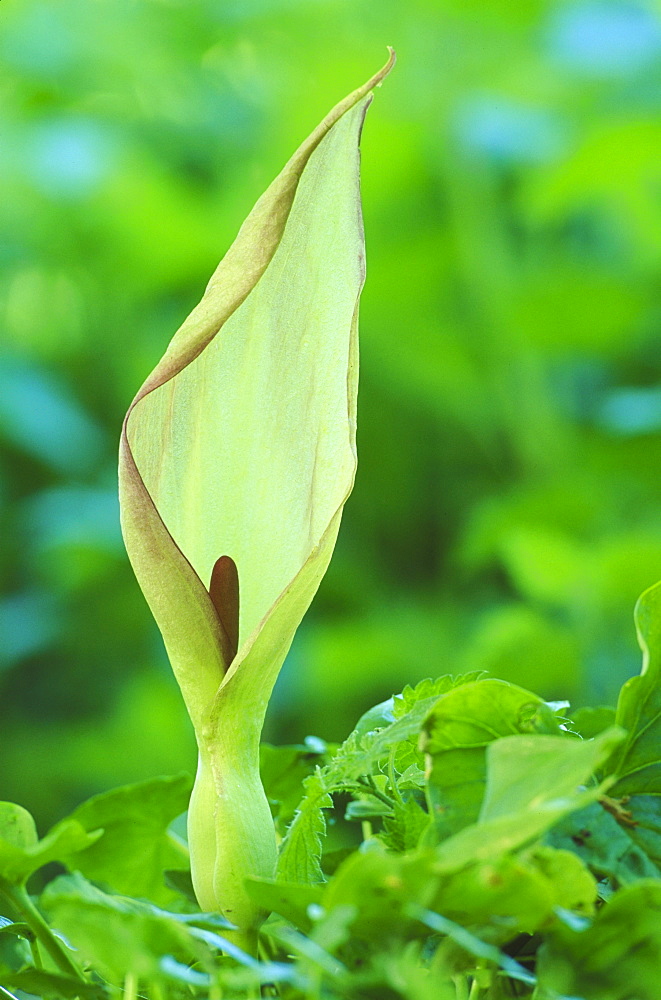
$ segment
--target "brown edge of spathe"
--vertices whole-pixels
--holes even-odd
[[[145,381],[131,403],[122,425],[119,462],[121,520],[126,543],[129,520],[141,528],[141,540],[146,540],[149,554],[146,558],[165,569],[168,548],[182,586],[194,590],[201,612],[212,632],[219,651],[220,683],[230,661],[232,643],[222,623],[206,587],[166,527],[138,469],[129,441],[129,422],[134,409],[148,394],[167,383],[199,356],[257,284],[277,249],[289,215],[300,177],[312,153],[335,123],[349,110],[383,81],[395,64],[395,52],[389,47],[389,58],[385,65],[361,87],[351,93],[334,107],[298,149],[257,202],[242,225],[237,236],[210,279],[202,299],[176,333],[161,360]],[[143,576],[128,542],[127,551],[140,585]],[[158,600],[157,593],[145,596],[160,626],[154,607]]]

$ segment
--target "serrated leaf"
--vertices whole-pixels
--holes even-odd
[[[408,713],[421,701],[427,702],[431,699],[440,697],[456,687],[475,682],[484,677],[484,671],[475,671],[460,675],[444,675],[436,679],[426,678],[418,682],[415,686],[407,685],[400,694],[394,696],[392,700],[392,711],[395,719],[399,719]]]
[[[173,895],[164,882],[165,869],[188,868],[188,853],[185,845],[174,839],[168,830],[170,823],[187,808],[192,782],[187,773],[172,777],[159,777],[114,789],[93,797],[76,808],[69,818],[78,823],[87,831],[102,829],[104,834],[91,846],[61,859],[71,868],[79,871],[89,879],[106,884],[111,890],[149,899],[163,905],[172,901]]]
[[[378,837],[389,849],[400,853],[415,849],[428,826],[430,821],[429,815],[412,796],[403,802],[396,800],[393,804],[393,812],[391,816],[385,816],[383,823],[383,831]]]
[[[329,790],[329,779],[319,767],[315,773],[307,778],[304,783],[305,793],[281,847],[278,859],[277,870],[278,881],[293,883],[317,883],[325,881],[320,865],[320,861],[326,826],[323,810],[332,808],[333,803]]]
[[[609,763],[619,777],[608,793],[614,799],[626,800],[622,803],[622,829],[657,867],[657,872],[661,872],[661,583],[643,593],[636,606],[635,617],[638,638],[643,654],[643,667],[640,675],[629,680],[622,687],[618,702],[616,718],[617,724],[627,731],[627,738]]]
[[[276,822],[276,829],[283,834],[291,822],[303,794],[303,784],[306,777],[313,772],[316,766],[323,764],[326,751],[325,743],[316,749],[303,745],[277,747],[262,743],[260,747],[260,776]]]

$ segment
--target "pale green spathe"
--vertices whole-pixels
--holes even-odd
[[[201,759],[188,817],[194,886],[203,909],[219,909],[246,931],[261,919],[242,886],[246,875],[268,877],[274,871],[276,852],[273,824],[258,774],[259,738],[270,693],[291,641],[328,565],[355,472],[358,300],[364,279],[364,251],[359,186],[359,137],[372,90],[392,67],[392,56],[385,68],[331,111],[257,203],[210,282],[203,299],[177,333],[160,363],[138,393],[126,417],[120,453],[120,493],[124,538],[135,572],[160,628],[196,732]],[[238,642],[236,578],[234,564],[238,569]]]

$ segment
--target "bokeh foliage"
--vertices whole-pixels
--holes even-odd
[[[0,523],[0,725],[3,739],[0,798],[21,801],[46,822],[89,794],[122,782],[193,767],[192,737],[155,628],[128,565],[118,532],[115,465],[119,424],[130,399],[191,307],[256,197],[323,112],[384,62],[386,43],[397,48],[399,65],[373,103],[363,141],[363,187],[369,276],[363,299],[358,478],[329,573],[291,653],[273,700],[268,737],[292,742],[312,731],[329,740],[343,737],[362,708],[425,676],[482,669],[553,698],[611,702],[622,680],[639,669],[631,612],[638,593],[661,577],[659,277],[661,260],[661,16],[658,3],[520,0],[198,0],[4,0],[0,6],[0,177]]]

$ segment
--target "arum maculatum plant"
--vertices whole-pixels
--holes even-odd
[[[385,67],[335,107],[304,142],[252,210],[211,279],[201,301],[174,336],[164,356],[138,392],[125,418],[120,449],[120,497],[124,540],[134,571],[159,627],[195,731],[200,760],[187,818],[193,885],[202,910],[219,911],[239,928],[237,939],[250,948],[265,913],[252,903],[243,886],[247,876],[272,877],[276,863],[276,840],[270,809],[259,778],[259,743],[269,697],[296,630],[328,566],[356,469],[355,445],[358,300],[364,280],[364,248],[359,189],[359,139],[372,92],[394,65],[393,52]]]

